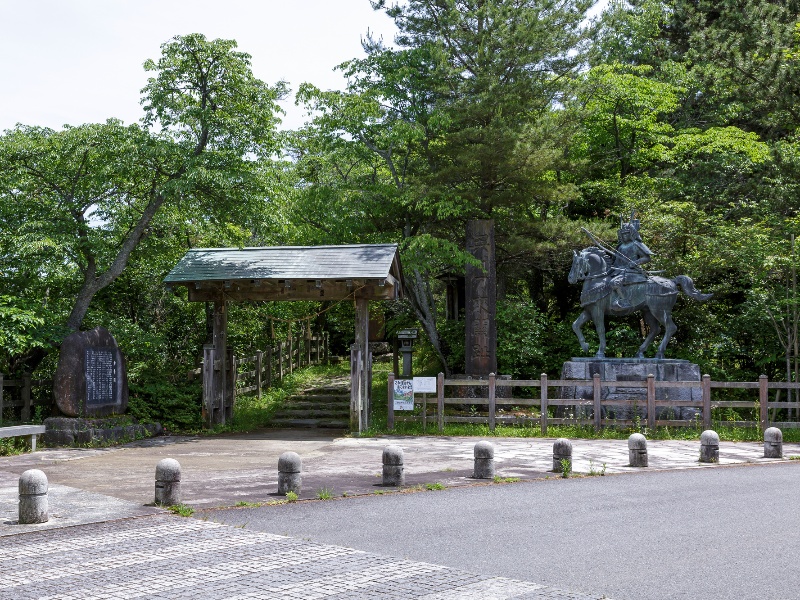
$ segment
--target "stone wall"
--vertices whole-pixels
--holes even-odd
[[[43,420],[46,430],[41,439],[48,446],[79,446],[91,444],[96,444],[100,445],[158,436],[163,433],[162,426],[158,423],[150,423],[140,424],[134,419],[127,417],[123,418],[92,419],[61,417],[54,417]]]

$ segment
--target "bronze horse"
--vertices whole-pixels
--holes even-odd
[[[583,351],[588,353],[589,347],[582,333],[582,327],[589,320],[593,321],[599,338],[599,349],[595,356],[602,359],[605,355],[606,344],[605,327],[605,315],[624,316],[640,310],[650,331],[639,348],[636,357],[643,358],[644,353],[664,326],[665,333],[654,358],[663,359],[666,347],[677,328],[672,318],[672,311],[680,291],[696,301],[707,301],[713,294],[704,294],[695,289],[692,279],[684,274],[671,279],[649,275],[647,281],[626,286],[631,307],[622,311],[612,310],[610,280],[614,275],[609,254],[604,250],[595,246],[586,248],[579,253],[573,251],[573,262],[568,278],[570,285],[582,281],[581,304],[583,311],[572,325]]]

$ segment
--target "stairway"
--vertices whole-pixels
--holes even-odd
[[[281,408],[277,410],[270,422],[271,427],[282,428],[325,428],[345,430],[349,428],[350,410],[350,380],[348,375],[329,379],[324,383],[303,390],[288,398]]]

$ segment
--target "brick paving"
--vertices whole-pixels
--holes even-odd
[[[334,599],[367,599],[482,600],[497,599],[542,600],[546,599],[595,600],[606,597],[571,592],[529,582],[474,574],[437,565],[394,558],[347,548],[320,544],[287,537],[235,528],[212,522],[169,515],[156,515],[75,527],[18,534],[0,539],[0,598],[20,600],[117,600],[154,597],[177,600]]]

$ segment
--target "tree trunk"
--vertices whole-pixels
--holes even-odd
[[[67,327],[72,331],[78,331],[88,309],[92,299],[97,292],[111,284],[121,275],[128,263],[130,256],[145,235],[146,230],[165,199],[162,194],[156,193],[142,213],[138,221],[125,238],[114,260],[106,271],[95,277],[94,269],[88,270],[85,279],[67,322]]]
[[[411,277],[405,277],[405,291],[409,298],[416,314],[435,352],[441,363],[446,377],[450,377],[450,369],[443,354],[436,324],[436,311],[434,298],[429,285],[417,269],[413,269]]]

